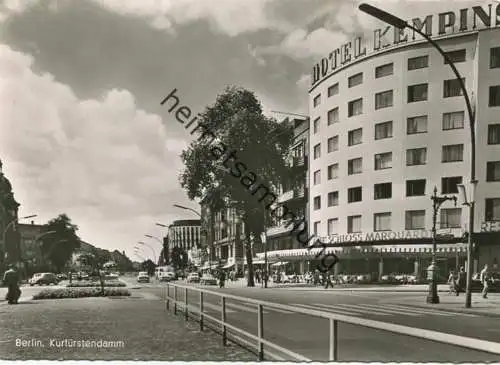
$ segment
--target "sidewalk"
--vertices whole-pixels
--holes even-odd
[[[478,314],[487,316],[500,317],[500,293],[489,293],[487,299],[482,298],[481,293],[472,293],[471,308],[465,308],[465,296],[463,292],[458,296],[451,294],[439,294],[440,304],[429,304],[425,302],[425,298],[420,298],[421,300],[415,300],[415,297],[411,298],[411,297],[388,300],[387,303],[409,305],[421,308],[430,308],[438,310],[454,311],[460,313],[467,313]]]
[[[193,321],[186,323],[183,318],[165,311],[163,302],[130,298],[119,299],[99,298],[87,298],[83,299],[72,299],[29,301],[18,305],[0,305],[0,322],[2,326],[0,333],[0,360],[130,360],[153,361],[256,361],[256,356],[232,344],[223,348],[220,336],[208,330],[199,333],[199,326]]]

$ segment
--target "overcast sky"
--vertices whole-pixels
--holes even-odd
[[[4,164],[4,172],[12,183],[16,199],[21,203],[19,215],[37,214],[36,223],[43,223],[65,211],[80,228],[79,234],[83,240],[102,248],[124,250],[133,257],[133,248],[147,233],[161,237],[166,231],[154,226],[156,222],[169,223],[177,219],[196,219],[196,215],[171,207],[174,203],[187,205],[198,210],[197,204],[189,201],[178,183],[178,176],[182,165],[179,154],[190,140],[190,136],[159,103],[172,89],[177,88],[182,102],[196,112],[202,111],[228,85],[242,86],[254,91],[263,104],[266,113],[275,110],[308,114],[307,92],[310,70],[315,61],[354,36],[379,27],[380,23],[359,12],[355,1],[346,0],[1,0],[0,7],[0,158]],[[380,0],[370,2],[405,18],[487,3],[462,1],[400,1]],[[160,245],[153,240],[149,241],[159,254]],[[144,256],[152,256],[146,249]]]

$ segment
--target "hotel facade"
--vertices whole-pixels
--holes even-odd
[[[337,274],[371,273],[380,276],[392,273],[412,273],[421,277],[430,263],[432,251],[433,206],[430,198],[436,186],[438,195],[456,196],[458,200],[456,207],[451,200],[444,202],[437,213],[438,264],[444,276],[449,270],[465,263],[467,246],[463,235],[468,229],[468,208],[458,194],[457,184],[470,185],[470,139],[469,118],[458,80],[440,53],[427,42],[409,31],[396,30],[389,27],[374,32],[371,48],[360,38],[341,46],[313,67],[312,84],[309,93],[311,124],[309,138],[309,224],[313,233],[340,257],[340,263],[334,267]],[[494,16],[491,7],[482,9],[476,7],[468,15],[462,10],[460,19],[447,13],[439,14],[439,23],[432,23],[432,17],[413,20],[413,24],[432,36],[454,62],[473,101],[476,117],[476,151],[475,232],[483,232],[474,259],[474,273],[485,263],[496,269],[500,255],[500,240],[496,231],[500,230],[500,26],[500,5]]]

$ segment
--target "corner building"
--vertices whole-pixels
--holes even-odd
[[[395,273],[414,274],[422,279],[431,260],[432,246],[433,206],[430,198],[436,186],[438,196],[447,195],[459,198],[456,207],[451,200],[444,202],[437,213],[438,246],[436,255],[442,276],[446,276],[449,270],[465,264],[467,245],[463,235],[468,229],[468,209],[458,195],[457,184],[470,184],[470,131],[466,104],[452,70],[438,51],[424,40],[412,40],[408,31],[408,41],[369,52],[319,78],[319,68],[315,69],[314,83],[309,92],[310,118],[309,214],[311,231],[338,253],[341,263],[334,268],[337,274],[369,274],[379,276]],[[474,273],[486,263],[496,269],[500,255],[500,240],[498,234],[500,223],[500,28],[490,28],[449,34],[433,37],[454,61],[476,106],[476,155],[475,232],[483,232],[474,255]]]

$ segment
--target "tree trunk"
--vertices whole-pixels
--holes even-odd
[[[247,287],[254,287],[255,285],[254,277],[253,258],[251,246],[250,235],[247,229],[245,231],[245,244],[244,242],[245,249],[245,253],[246,257],[248,274],[247,283]]]
[[[100,285],[101,287],[101,293],[103,297],[104,295],[104,281],[102,275],[102,271],[99,269],[98,269]]]

